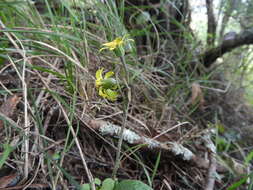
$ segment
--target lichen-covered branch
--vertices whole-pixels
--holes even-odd
[[[174,155],[174,156],[178,156],[182,158],[183,160],[188,161],[200,168],[209,169],[209,164],[210,164],[209,160],[207,160],[199,156],[195,155],[192,151],[185,147],[183,145],[176,142],[169,142],[163,143],[156,140],[139,134],[133,131],[128,129],[124,129],[123,134],[123,140],[127,143],[134,145],[144,145],[152,151],[153,150],[162,150]],[[100,134],[104,135],[108,135],[114,137],[119,138],[120,131],[121,127],[112,123],[100,120],[89,120],[88,125],[93,129],[99,132]],[[223,172],[228,171],[224,167],[219,165],[219,167],[217,167],[217,172]],[[209,149],[212,147],[206,147]]]
[[[128,129],[124,129],[123,134],[123,140],[126,142],[130,144],[136,144],[134,145],[141,144],[145,145],[150,149],[156,149],[169,151],[175,155],[176,156],[180,156],[182,159],[187,161],[196,160],[193,152],[186,148],[182,145],[176,142],[170,142],[162,143],[158,141],[151,138],[146,137],[142,135],[140,135]],[[117,125],[113,124],[109,122],[93,120],[90,120],[89,125],[89,126],[98,131],[103,135],[109,135],[114,137],[119,138],[120,131],[121,127]]]

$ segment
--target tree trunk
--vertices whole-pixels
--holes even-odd
[[[214,46],[216,35],[216,23],[213,11],[213,0],[206,0],[207,15],[208,19],[207,37],[207,44],[211,46]]]

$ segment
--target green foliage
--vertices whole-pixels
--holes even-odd
[[[138,180],[124,180],[120,182],[116,185],[114,190],[131,190],[129,189],[134,190],[154,190],[151,187]]]
[[[99,179],[95,178],[96,190],[153,190],[151,187],[138,180],[123,180],[120,182],[116,181],[118,180],[114,180],[111,178],[106,178],[101,185],[101,181]],[[81,185],[81,190],[89,190],[91,189],[90,184],[85,184]]]
[[[246,164],[244,165],[248,165],[253,159],[253,151],[252,151],[250,152],[249,152],[245,159],[244,163]]]
[[[217,132],[215,142],[216,140],[216,147],[218,152],[223,153],[231,151],[237,148],[236,147],[234,144],[238,139],[239,141],[238,133],[237,133],[231,129],[232,130],[227,130],[223,124],[218,121],[215,125],[216,130]]]
[[[142,168],[148,182],[149,186],[152,186],[152,181],[154,178],[156,174],[158,166],[160,162],[160,151],[157,157],[157,159],[152,173],[152,177],[150,174],[148,166],[144,164],[142,157],[137,151],[141,148],[147,145],[140,144],[142,145],[138,145],[131,147],[130,147],[126,145],[124,146],[128,149],[127,150],[125,153],[129,152],[128,153],[129,155],[133,155],[131,156],[136,159],[138,163]]]
[[[60,153],[57,152],[52,155],[52,160],[60,160],[61,156]]]
[[[95,177],[94,182],[96,186],[96,190],[114,190],[115,183],[118,182],[116,181],[111,178],[106,178],[102,183],[100,179],[96,178]],[[91,188],[90,184],[85,184],[81,185],[81,190],[90,190]]]
[[[223,137],[221,137],[217,136],[216,139],[216,143],[217,151],[220,152],[226,152],[229,148],[231,144],[229,141],[228,141]]]
[[[161,156],[161,151],[159,151],[156,161],[153,171],[151,178],[152,183],[153,182],[155,177],[157,173],[160,162]]]
[[[3,151],[3,152],[0,158],[0,169],[1,169],[5,162],[9,157],[10,153],[14,150],[14,146],[13,148],[10,144],[6,143],[2,145],[4,150]]]
[[[68,180],[69,180],[70,184],[74,185],[77,189],[81,189],[81,186],[80,185],[68,172],[57,163],[55,161],[54,163],[64,175]],[[48,168],[51,170],[51,167]],[[86,186],[85,186],[86,188],[88,187]],[[86,189],[84,190],[89,190],[87,189]]]
[[[83,184],[82,186],[81,184],[80,190],[90,190],[91,189],[89,184]]]
[[[102,183],[102,185],[101,188],[98,190],[113,190],[116,183],[116,181],[112,180],[114,179],[109,178],[105,179]]]
[[[233,184],[226,189],[229,190],[235,190],[239,188],[237,187],[239,187],[245,183],[246,183],[247,179],[247,177],[243,177],[243,178]]]
[[[8,41],[4,39],[1,39],[0,37],[0,68],[4,65],[4,61],[7,59],[7,55],[6,55],[8,51],[7,49],[8,47]],[[0,16],[1,18],[1,14]]]

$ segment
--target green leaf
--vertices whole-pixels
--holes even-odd
[[[103,89],[114,89],[117,84],[117,81],[113,78],[106,78],[108,79],[103,79],[102,81],[102,85]]]
[[[224,134],[225,130],[225,126],[220,122],[216,122],[218,123],[215,125],[218,130],[218,131],[220,134]]]
[[[247,177],[243,177],[243,178],[233,184],[226,189],[229,190],[235,190],[239,187],[245,183],[246,183],[247,179]]]
[[[118,96],[118,92],[114,91],[110,89],[106,89],[108,90],[105,90],[105,92],[107,96],[106,98],[111,101],[115,101],[116,100]]]
[[[120,57],[125,55],[125,52],[124,47],[120,46],[118,46],[115,50],[114,48],[114,52],[117,57]]]
[[[231,145],[229,141],[228,142],[225,138],[218,136],[217,135],[216,140],[217,148],[218,152],[221,152],[226,150],[229,149],[230,144]]]
[[[101,186],[100,190],[113,190],[115,185],[115,181],[111,178],[106,178],[102,183],[102,188]]]
[[[246,156],[245,160],[245,164],[248,165],[249,164],[252,159],[253,161],[253,151],[252,151]]]
[[[88,184],[83,184],[82,186],[81,184],[80,190],[90,190],[90,185]]]
[[[60,157],[60,153],[57,152],[53,154],[52,157],[53,160],[60,160],[61,156]]]
[[[138,180],[124,180],[122,181],[116,185],[114,190],[154,190],[151,187]]]
[[[7,144],[3,144],[3,148],[4,150],[1,157],[0,158],[0,169],[1,169],[5,162],[8,158],[10,154],[14,149],[15,148],[10,145],[6,143]]]
[[[154,169],[153,170],[152,177],[151,178],[152,183],[154,179],[157,172],[160,161],[161,155],[161,151],[159,151],[159,154],[158,154]],[[151,185],[150,183],[149,185]]]
[[[96,185],[100,186],[101,184],[101,180],[97,178],[95,178],[94,181],[95,185]]]

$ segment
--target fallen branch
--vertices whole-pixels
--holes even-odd
[[[205,144],[206,146],[209,150],[209,159],[210,163],[209,165],[208,174],[206,180],[206,185],[204,190],[213,190],[214,188],[216,176],[217,163],[216,158],[216,147],[213,143],[210,136],[211,131],[210,133],[204,136],[203,139],[205,140]]]
[[[212,65],[215,61],[215,60],[223,55],[228,52],[229,52],[234,49],[243,45],[246,45],[253,44],[253,28],[250,28],[238,34],[231,32],[232,35],[227,38],[228,39],[225,38],[221,44],[217,47],[215,47],[207,51],[201,55],[200,54],[200,59],[204,65],[204,66],[208,67]]]
[[[217,164],[216,160],[215,155],[214,153],[209,153],[210,166],[208,170],[208,173],[206,185],[204,190],[213,190],[215,182],[216,176],[216,172]]]
[[[191,162],[198,166],[199,168],[203,168],[208,169],[209,167],[209,161],[195,155],[192,151],[180,144],[176,142],[169,142],[163,143],[153,139],[138,134],[128,129],[124,129],[123,134],[123,140],[128,143],[130,144],[137,145],[146,145],[149,149],[153,149],[162,150],[168,151],[174,155],[180,157],[184,160]],[[89,127],[99,132],[100,134],[105,135],[109,135],[113,137],[119,138],[120,131],[121,127],[112,123],[100,120],[90,120],[88,123]],[[224,172],[224,167],[220,167],[219,170],[220,172]]]

